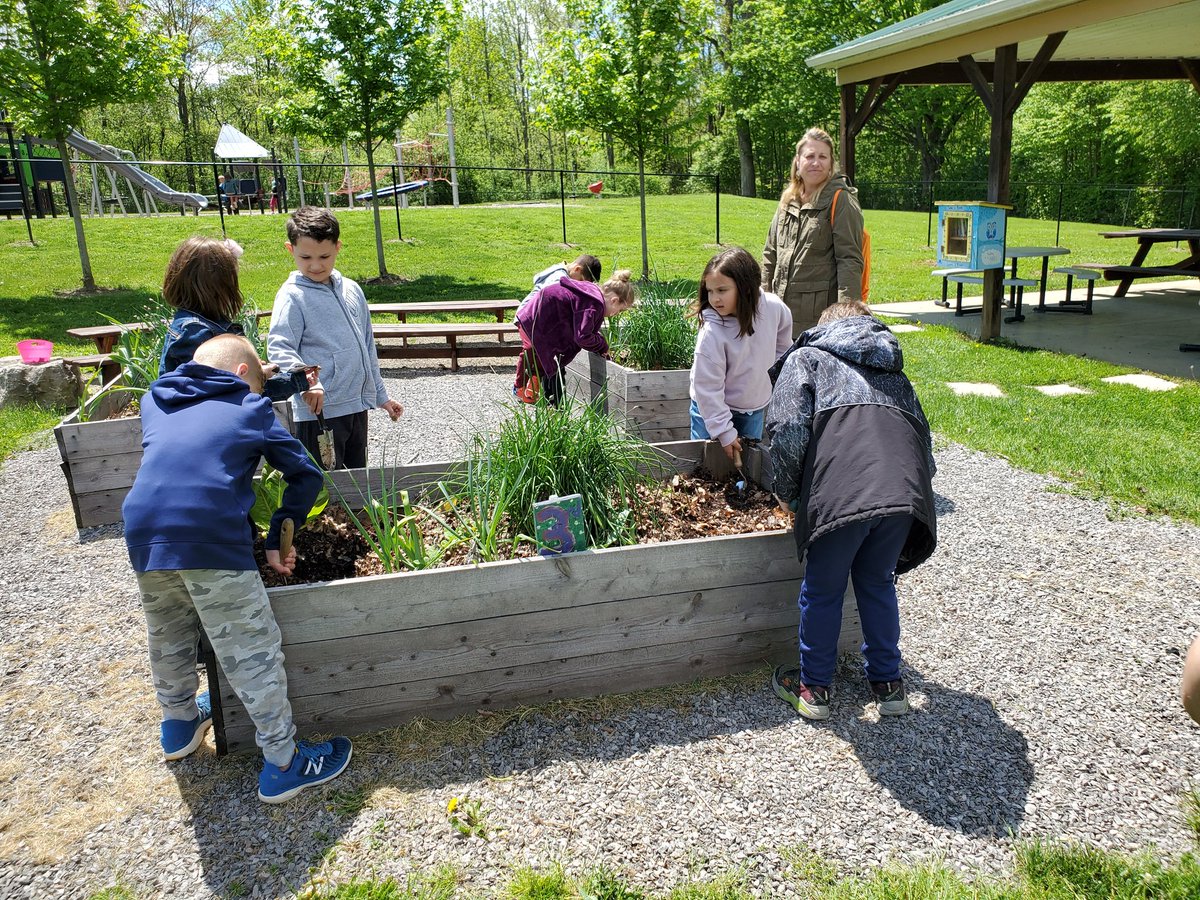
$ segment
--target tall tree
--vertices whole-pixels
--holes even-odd
[[[53,136],[67,173],[65,187],[72,214],[80,256],[83,286],[87,291],[95,288],[77,194],[69,168],[68,133],[79,125],[86,111],[108,104],[139,99],[162,89],[169,74],[168,47],[164,40],[141,30],[141,9],[134,4],[125,8],[116,0],[10,0],[0,6],[0,106],[5,106],[20,129]]]
[[[302,130],[330,139],[353,138],[361,140],[365,148],[372,194],[378,193],[374,156],[376,142],[389,139],[411,113],[439,96],[448,85],[448,52],[460,10],[455,0],[448,5],[443,0],[311,0],[300,25],[292,75],[299,92],[284,102],[284,113]],[[387,275],[378,202],[373,207],[379,276]]]
[[[682,102],[694,92],[703,5],[697,0],[567,0],[567,11],[578,28],[551,34],[540,82],[543,112],[560,128],[589,127],[614,135],[635,155],[638,167],[641,223],[642,278],[650,278],[645,203],[645,164],[647,152],[656,144],[665,144],[671,132],[687,123],[676,114]]]

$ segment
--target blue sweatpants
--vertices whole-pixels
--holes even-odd
[[[896,564],[912,524],[911,514],[875,518],[843,526],[810,543],[799,600],[800,616],[799,639],[801,681],[809,685],[827,687],[831,685],[836,664],[837,646],[842,619],[843,600],[848,578],[852,580],[860,616],[864,640],[862,647],[868,680],[878,682],[900,680],[899,615],[894,576]]]

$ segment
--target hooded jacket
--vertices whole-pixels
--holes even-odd
[[[796,503],[795,539],[801,560],[812,541],[843,525],[875,517],[911,514],[914,522],[897,563],[897,575],[927,560],[936,546],[936,520],[931,479],[936,470],[929,426],[913,387],[903,372],[902,351],[897,341],[882,323],[870,316],[856,316],[831,322],[806,331],[770,371],[776,387],[766,413],[775,492],[782,501]]]
[[[802,206],[794,202],[777,209],[769,229],[762,260],[762,288],[780,296],[793,313],[793,336],[815,325],[823,309],[841,299],[861,300],[863,260],[862,247],[863,217],[857,201],[855,188],[851,188],[843,175],[835,174],[814,200]],[[838,190],[842,191],[832,223],[830,213],[834,197]]]
[[[779,298],[772,294],[760,292],[752,334],[739,335],[740,326],[736,315],[722,316],[710,307],[703,310],[690,375],[690,398],[695,401],[709,434],[724,446],[731,444],[738,436],[732,420],[732,412],[754,412],[763,408],[770,399],[772,387],[768,369],[791,345],[791,314]]]
[[[605,316],[604,296],[599,285],[563,277],[557,284],[548,284],[517,314],[517,323],[530,340],[539,366],[544,373],[550,374],[567,365],[582,349],[603,355],[608,353],[608,344],[600,332]]]
[[[123,504],[126,544],[135,572],[207,568],[245,571],[257,568],[252,552],[253,536],[248,514],[254,501],[253,477],[261,457],[281,472],[287,484],[281,508],[273,514],[265,546],[278,550],[280,525],[285,517],[303,523],[322,485],[322,476],[298,441],[279,424],[269,400],[250,391],[247,383],[235,375],[190,361],[154,382],[142,399],[143,459],[133,486]]]
[[[315,282],[296,271],[292,272],[277,293],[272,315],[268,340],[268,357],[285,372],[312,365],[320,366],[318,386],[325,390],[323,416],[329,418],[350,415],[381,406],[389,399],[380,371],[367,302],[360,286],[334,269],[328,283]],[[301,396],[291,398],[296,421],[313,421],[315,417]]]

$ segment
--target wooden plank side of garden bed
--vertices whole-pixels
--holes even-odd
[[[399,686],[368,688],[299,698],[291,705],[300,734],[359,733],[393,727],[418,716],[443,719],[485,710],[648,689],[762,668],[765,678],[770,666],[795,654],[796,632],[794,626],[738,635],[736,641],[724,636],[590,656],[548,660],[540,663],[476,672],[451,681],[428,679]],[[255,749],[253,725],[232,694],[225,690],[222,694],[227,752]]]
[[[140,446],[136,451],[120,452],[88,456],[78,455],[71,461],[71,475],[76,491],[82,494],[123,489],[127,490],[132,486],[142,459],[142,453]]]
[[[72,424],[62,423],[54,429],[65,461],[73,463],[77,459],[115,453],[124,453],[132,450],[141,451],[141,422],[139,417],[124,418]]]
[[[685,639],[694,640],[798,625],[794,599],[800,588],[800,579],[767,585],[753,584],[707,590],[688,589],[675,594],[604,601],[551,611],[501,616],[441,626],[403,629],[335,640],[287,645],[289,696],[295,697],[433,678],[454,679],[463,674],[494,668],[499,660],[505,666],[530,664],[552,658],[563,658],[662,645]]]
[[[271,588],[269,592],[286,645],[414,628],[474,622],[501,614],[548,613],[589,602],[600,595],[613,599],[640,598],[766,582],[793,581],[802,575],[791,533],[781,532],[695,539],[575,553],[555,558],[531,558],[345,580],[332,583]],[[331,592],[340,598],[336,606],[327,602]]]

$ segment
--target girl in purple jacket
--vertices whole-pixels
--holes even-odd
[[[608,344],[600,332],[604,319],[630,308],[635,300],[630,270],[620,270],[601,285],[564,278],[559,283],[548,285],[517,314],[517,322],[523,345],[522,354],[539,381],[541,391],[549,403],[557,405],[562,395],[564,369],[580,350],[587,350],[608,358]],[[537,400],[537,388],[517,393],[520,400],[531,403]]]

